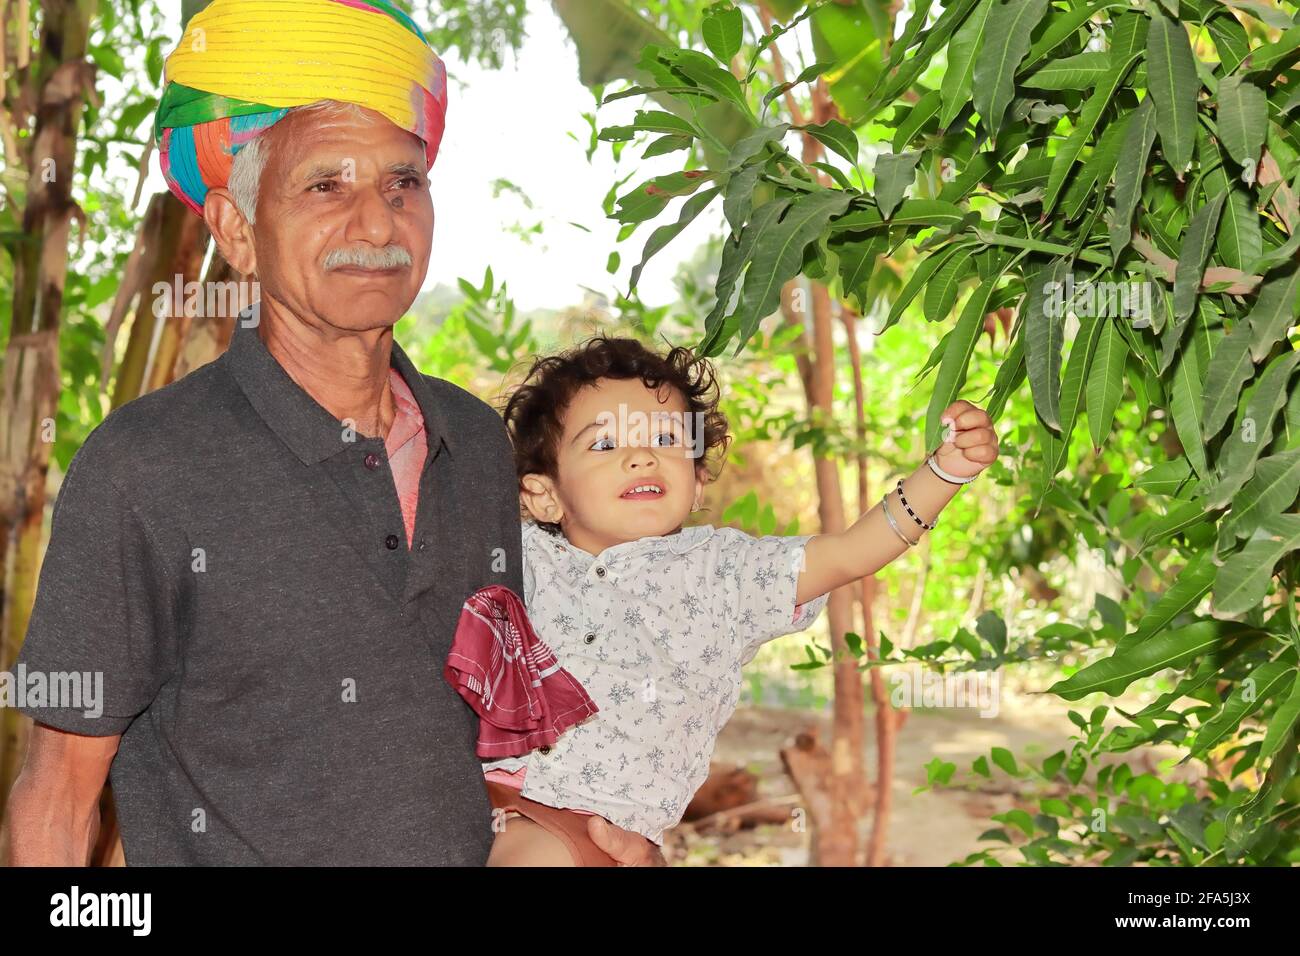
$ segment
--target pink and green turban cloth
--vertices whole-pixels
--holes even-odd
[[[411,18],[387,0],[215,0],[192,17],[177,48],[167,57],[164,67],[165,85],[153,128],[160,151],[162,172],[171,191],[200,216],[209,189],[226,186],[235,155],[247,142],[286,115],[290,108],[327,99],[356,104],[376,111],[425,142],[427,171],[434,163],[444,131],[447,95],[445,66]]]

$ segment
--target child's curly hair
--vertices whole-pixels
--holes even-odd
[[[535,359],[523,382],[510,393],[502,414],[513,446],[517,478],[534,473],[556,478],[557,450],[563,431],[563,416],[576,392],[603,379],[641,379],[647,388],[656,390],[665,383],[679,390],[687,405],[690,439],[699,452],[698,465],[712,481],[730,440],[727,418],[719,409],[720,392],[712,363],[685,347],[674,347],[665,355],[658,354],[635,339],[597,335],[562,353]],[[546,530],[559,534],[559,526],[538,522]]]

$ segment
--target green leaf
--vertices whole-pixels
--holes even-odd
[[[1288,680],[1292,679],[1293,667],[1280,661],[1269,661],[1258,665],[1249,676],[1238,684],[1215,716],[1196,730],[1195,742],[1188,756],[1201,756],[1220,743],[1240,725],[1241,721],[1252,714],[1266,701],[1285,687]]]
[[[1142,617],[1133,633],[1124,636],[1116,645],[1116,651],[1125,650],[1150,638],[1160,632],[1181,614],[1193,611],[1212,585],[1217,570],[1208,551],[1199,555],[1178,574],[1174,582]]]
[[[1181,628],[1164,631],[1081,669],[1072,676],[1053,685],[1048,690],[1067,700],[1074,701],[1096,691],[1117,697],[1134,681],[1163,669],[1182,667],[1198,656],[1214,648],[1220,641],[1220,623],[1212,621],[1199,621]]]
[[[1204,505],[1196,501],[1180,501],[1165,514],[1156,518],[1144,529],[1143,538],[1139,550],[1144,551],[1152,545],[1172,535],[1186,530],[1204,520],[1207,515]]]
[[[1087,91],[1095,86],[1110,72],[1110,53],[1089,51],[1049,62],[1020,81],[1023,86],[1038,89]]]
[[[688,226],[713,200],[721,192],[721,187],[713,187],[689,198],[682,206],[678,220],[674,223],[657,228],[649,237],[645,245],[640,262],[634,267],[630,275],[629,290],[636,288],[643,269],[652,256],[661,250]]]
[[[1135,53],[1112,68],[1098,84],[1085,103],[1072,133],[1060,148],[1052,167],[1043,201],[1043,215],[1049,214],[1054,207],[1071,168],[1095,129],[1105,108],[1110,105],[1118,87],[1141,54]]]
[[[1278,66],[1289,60],[1293,59],[1300,44],[1300,25],[1293,24],[1274,42],[1252,50],[1246,60],[1246,66],[1252,73],[1272,74]]]
[[[1236,407],[1242,386],[1252,375],[1254,370],[1249,351],[1250,343],[1249,331],[1243,322],[1239,322],[1219,343],[1205,373],[1202,430],[1203,440],[1208,441],[1218,434]]]
[[[1173,20],[1152,10],[1147,39],[1147,83],[1156,108],[1156,120],[1162,151],[1179,178],[1190,166],[1193,151],[1197,118],[1196,97],[1200,86],[1186,29],[1182,22]]]
[[[1263,146],[1268,119],[1268,106],[1266,94],[1255,84],[1236,75],[1226,77],[1220,82],[1217,93],[1218,110],[1216,116],[1218,134],[1229,154],[1240,166],[1253,165],[1259,159]]]
[[[823,145],[837,153],[852,163],[856,164],[859,146],[857,138],[853,131],[842,122],[833,119],[819,125],[807,125],[795,128],[802,129]]]
[[[1225,74],[1233,73],[1249,51],[1249,39],[1245,30],[1237,19],[1225,11],[1223,15],[1212,15],[1206,22],[1206,26],[1212,37]]]
[[[966,214],[961,208],[951,203],[937,200],[913,199],[904,200],[888,221],[883,220],[878,210],[873,207],[859,208],[842,216],[831,224],[831,232],[862,231],[906,225],[929,226],[940,228],[956,226],[964,221]]]
[[[1128,355],[1128,344],[1118,329],[1117,320],[1103,318],[1101,336],[1088,378],[1086,400],[1086,408],[1094,448],[1100,448],[1110,431],[1115,412],[1123,393],[1125,361]]]
[[[1232,555],[1218,570],[1214,587],[1214,613],[1216,617],[1233,617],[1243,614],[1260,603],[1266,595],[1273,575],[1273,567],[1282,557],[1300,547],[1300,515],[1284,514],[1270,517],[1261,522],[1261,530],[1266,536],[1250,540],[1242,550]]]
[[[715,173],[703,170],[691,170],[655,177],[638,186],[618,200],[618,208],[611,218],[622,223],[639,223],[653,218],[663,211],[674,197],[692,194],[702,185],[716,177]]]
[[[807,246],[824,232],[829,219],[845,210],[852,197],[841,190],[820,189],[797,199],[780,221],[762,237],[761,243],[754,249],[753,261],[746,274],[740,305],[737,310],[740,338],[736,353],[740,352],[757,329],[760,321],[775,310],[779,302],[781,285],[799,273]]]
[[[1201,283],[1206,259],[1213,244],[1220,216],[1227,194],[1219,193],[1197,211],[1191,219],[1182,243],[1175,273],[1173,299],[1175,319],[1181,321],[1191,316],[1196,304],[1196,299]]]
[[[1044,267],[1026,283],[1024,333],[1025,362],[1035,409],[1044,422],[1056,429],[1060,429],[1060,376],[1065,318],[1069,303],[1064,302],[1064,282],[1071,269],[1070,260],[1061,258]]]
[[[714,93],[738,107],[745,116],[752,118],[752,113],[739,82],[730,71],[722,68],[710,57],[698,51],[679,48],[659,48],[659,56],[677,74]]]
[[[875,199],[883,217],[887,219],[903,199],[906,191],[914,183],[916,165],[921,156],[921,152],[906,152],[899,154],[882,153],[878,155],[874,171],[875,175]]]
[[[1265,762],[1280,750],[1283,745],[1289,738],[1300,717],[1300,678],[1293,669],[1291,690],[1288,696],[1278,707],[1269,723],[1257,760],[1257,766],[1262,767]]]
[[[1272,349],[1273,345],[1286,335],[1300,313],[1300,267],[1293,265],[1289,270],[1263,282],[1257,294],[1255,303],[1242,325],[1249,326],[1250,351],[1253,359],[1260,360]]]
[[[954,244],[942,248],[933,252],[915,265],[910,278],[895,298],[881,331],[889,328],[899,320],[902,314],[920,292],[922,288],[927,288],[930,278],[944,263],[951,256],[957,253],[963,246]]]
[[[1001,273],[985,282],[971,293],[953,329],[938,372],[927,410],[926,431],[926,449],[931,450],[941,445],[943,428],[940,418],[943,412],[959,395],[965,380],[968,365],[983,327],[983,321]]]
[[[1013,776],[1020,776],[1020,770],[1013,754],[1007,748],[999,747],[993,747],[989,753],[995,765],[1001,769],[1006,773]],[[1032,832],[1032,828],[1028,832]]]
[[[1060,432],[1062,443],[1054,463],[1053,475],[1065,465],[1069,449],[1070,439],[1084,400],[1084,388],[1100,335],[1102,324],[1098,317],[1089,315],[1081,318],[1079,328],[1066,363],[1061,390],[1061,427]]]
[[[763,163],[757,161],[731,174],[725,186],[724,205],[724,215],[734,234],[739,234],[751,214],[754,189],[763,168]]]
[[[1115,258],[1131,241],[1133,212],[1137,204],[1146,176],[1147,163],[1156,134],[1154,106],[1149,96],[1144,99],[1135,112],[1125,132],[1125,138],[1116,169],[1114,196],[1114,208],[1107,218],[1111,252]]]
[[[1034,44],[1025,58],[1021,68],[1023,72],[1032,71],[1037,64],[1063,43],[1075,37],[1086,22],[1092,19],[1093,15],[1105,7],[1115,6],[1114,0],[1096,0],[1091,5],[1077,4],[1070,10],[1059,14],[1051,20],[1039,39]]]
[[[1294,503],[1300,491],[1300,446],[1258,460],[1252,477],[1232,499],[1232,510],[1221,526],[1221,531],[1237,538],[1250,536],[1265,517],[1282,513]]]
[[[1216,245],[1218,256],[1226,266],[1244,271],[1250,270],[1255,262],[1261,257],[1262,242],[1259,218],[1248,193],[1243,188],[1233,187],[1228,194],[1228,200],[1221,219]]]
[[[1236,425],[1225,440],[1219,452],[1217,469],[1221,477],[1220,481],[1205,493],[1206,504],[1211,510],[1225,506],[1251,476],[1258,456],[1272,439],[1274,421],[1287,398],[1287,383],[1300,357],[1300,351],[1280,354],[1270,362],[1254,388]]]
[[[1047,0],[1012,0],[1000,2],[989,11],[985,31],[985,39],[976,56],[973,71],[973,100],[975,108],[995,139],[1007,108],[1014,96],[1014,77],[1018,67],[1030,49],[1032,31],[1042,19],[1047,9]]]
[[[1197,349],[1189,344],[1180,350],[1173,371],[1173,383],[1170,410],[1178,437],[1191,466],[1198,476],[1205,478],[1210,474],[1206,453],[1201,411],[1204,398],[1203,391],[1202,368]]]
[[[727,162],[727,170],[737,170],[764,150],[769,143],[774,142],[779,144],[781,139],[791,127],[787,122],[769,127],[760,127],[737,140],[730,151]]]
[[[701,28],[703,38],[709,49],[718,60],[728,64],[741,48],[743,37],[743,18],[740,10],[728,4],[715,4],[702,21]]]
[[[666,134],[652,141],[645,149],[641,155],[644,160],[655,156],[664,155],[680,149],[689,149],[693,141],[689,136]]]
[[[942,102],[939,123],[940,129],[946,129],[971,99],[972,81],[976,55],[983,41],[988,15],[996,0],[983,0],[954,32],[948,45],[947,64],[940,90]]]
[[[714,355],[726,341],[722,334],[729,324],[723,321],[738,279],[743,269],[752,259],[755,246],[769,234],[789,207],[791,199],[783,197],[765,203],[758,208],[742,233],[735,239],[724,239],[722,257],[715,285],[715,305],[705,320],[706,335],[697,348],[701,355]]]
[[[866,312],[867,288],[877,259],[887,248],[886,237],[882,234],[868,239],[844,243],[835,247],[839,262],[839,273],[844,296],[861,312]]]
[[[1186,486],[1191,476],[1191,469],[1186,459],[1180,458],[1158,463],[1145,471],[1134,482],[1135,486],[1151,494],[1171,497],[1176,496],[1180,489]]]
[[[941,99],[939,91],[930,91],[924,95],[898,123],[892,143],[893,152],[903,152],[906,146],[939,110]]]
[[[1281,245],[1264,252],[1250,265],[1245,267],[1245,271],[1258,274],[1265,273],[1290,260],[1300,248],[1300,230],[1297,230]]]
[[[960,282],[972,275],[975,271],[972,265],[973,251],[963,250],[948,258],[926,287],[923,303],[923,310],[926,320],[933,322],[940,321],[946,317],[955,305],[958,295]]]

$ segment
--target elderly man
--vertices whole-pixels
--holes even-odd
[[[478,718],[441,676],[463,601],[491,583],[522,591],[517,485],[505,430],[493,408],[446,381],[422,375],[392,337],[392,327],[416,298],[429,262],[434,215],[426,178],[442,136],[446,74],[418,27],[382,0],[296,0],[290,21],[275,0],[213,0],[170,57],[158,123],[165,175],[173,191],[202,216],[230,264],[260,282],[261,302],[241,315],[228,351],[219,360],[108,415],[75,456],[56,501],[52,532],[20,664],[28,671],[103,674],[102,714],[64,706],[27,706],[35,725],[27,762],[9,800],[13,863],[85,864],[97,830],[99,793],[110,768],[127,864],[484,864],[492,843],[492,816],[475,747]],[[592,839],[624,865],[662,862],[644,839],[593,819]]]

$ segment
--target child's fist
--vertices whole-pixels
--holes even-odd
[[[989,414],[965,400],[957,400],[942,413],[941,421],[946,427],[943,442],[935,453],[935,461],[943,471],[960,478],[974,477],[988,467],[998,457],[999,447]]]

